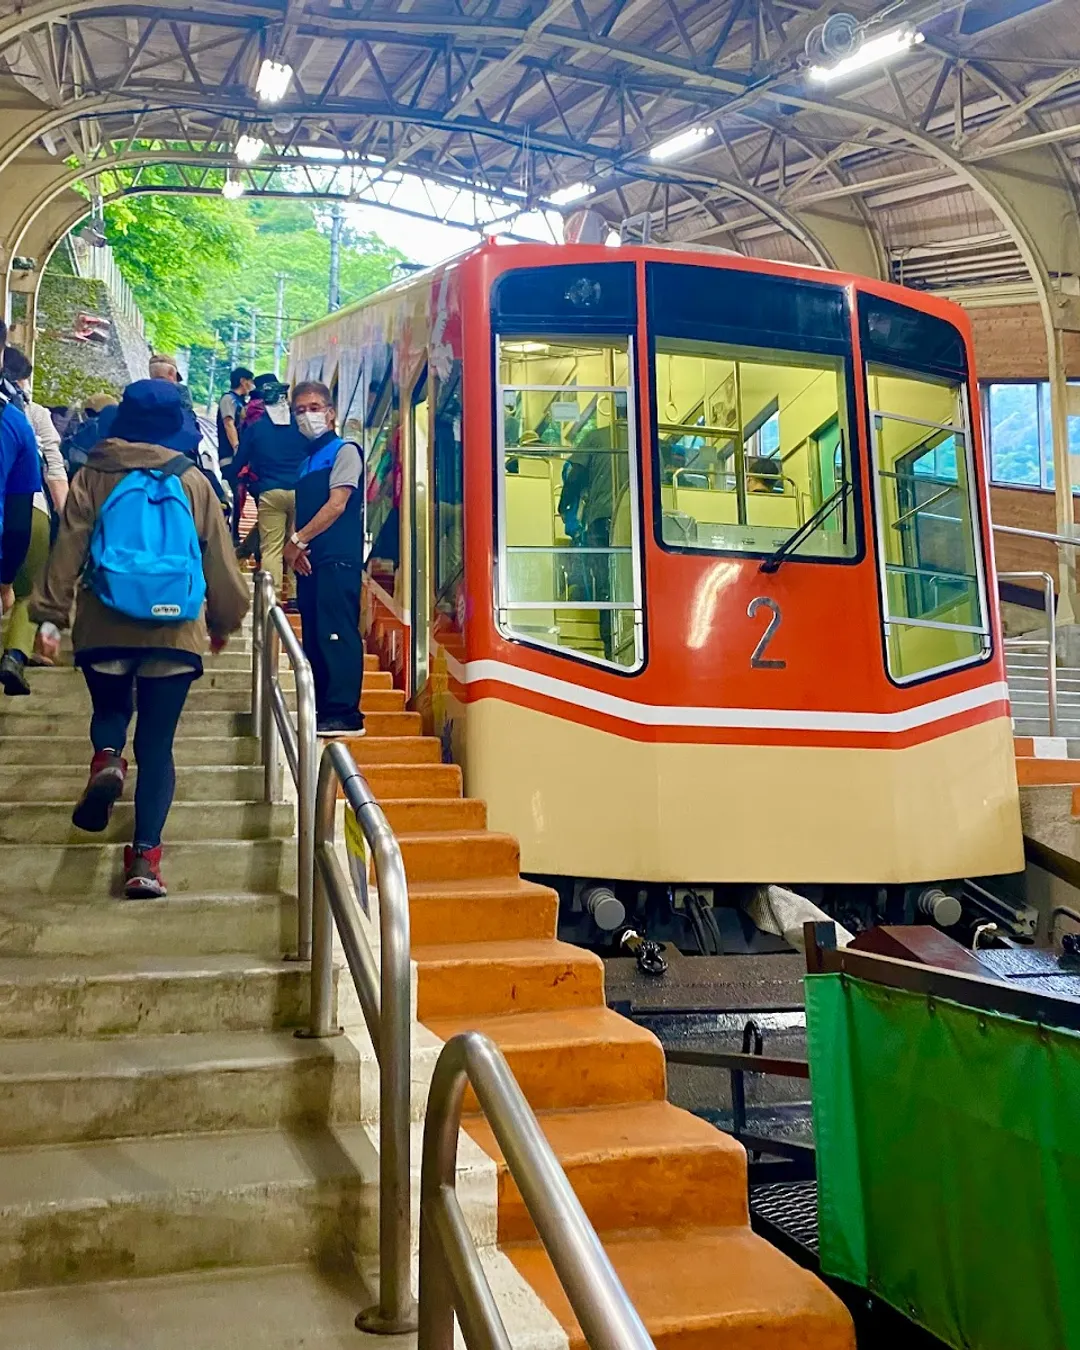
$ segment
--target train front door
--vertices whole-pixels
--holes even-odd
[[[410,432],[413,523],[410,598],[410,610],[412,647],[410,664],[411,680],[410,696],[416,696],[428,682],[431,611],[430,596],[430,509],[429,486],[430,426],[428,394],[429,384],[425,367],[413,388],[410,413]]]

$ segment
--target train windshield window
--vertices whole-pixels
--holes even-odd
[[[628,338],[564,337],[501,337],[498,350],[499,524],[498,604],[500,627],[514,637],[627,669],[639,668],[643,658],[637,459],[631,382],[631,348]]]
[[[818,511],[821,519],[790,552],[789,558],[841,559],[855,557],[858,546],[850,454],[851,439],[847,427],[847,363],[842,357],[727,346],[716,343],[663,337],[656,340],[655,360],[662,541],[667,547],[770,555]]]
[[[888,667],[893,679],[905,681],[980,659],[989,649],[990,639],[976,523],[971,440],[967,430],[964,386],[958,381],[871,364],[867,372],[876,475],[875,496],[883,581]]]

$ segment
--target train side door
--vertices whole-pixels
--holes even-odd
[[[409,693],[415,697],[428,681],[431,621],[430,584],[430,500],[429,493],[430,419],[428,395],[429,384],[426,366],[414,385],[410,407],[410,432],[412,484],[412,516],[413,526],[410,601],[412,648],[410,668],[412,687]]]

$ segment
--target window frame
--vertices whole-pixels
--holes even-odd
[[[986,663],[993,655],[994,647],[984,554],[985,528],[978,490],[978,467],[968,377],[955,372],[889,364],[881,360],[863,359],[862,366],[868,434],[870,485],[877,559],[883,662],[886,678],[897,687],[909,688],[956,671]],[[885,543],[885,515],[880,489],[880,467],[877,418],[899,421],[932,429],[949,431],[962,437],[966,447],[967,496],[973,535],[975,572],[984,623],[982,627],[948,624],[925,620],[893,617],[890,613]],[[871,365],[903,377],[955,382],[960,422],[945,424],[880,410],[871,406],[870,393]],[[889,650],[889,625],[900,627],[923,627],[944,631],[973,633],[984,637],[980,653],[904,676],[894,674],[891,668]]]
[[[464,521],[465,499],[464,406],[464,364],[459,356],[451,361],[451,376],[447,380],[429,365],[428,379],[433,388],[430,435],[432,446],[432,467],[430,491],[433,520],[432,557],[432,580],[435,608],[445,607],[465,576],[465,526]],[[441,462],[438,450],[436,432],[440,415],[439,408],[445,385],[456,383],[456,396],[458,403],[458,433],[455,439],[456,486],[459,490],[459,499],[456,504],[459,512],[461,550],[456,568],[449,576],[442,576],[442,538],[439,532],[439,506],[450,499],[440,496],[440,489],[445,475],[439,471]]]
[[[742,339],[724,342],[708,337],[688,340],[711,343],[715,346],[734,348],[746,353],[769,352],[840,360],[846,394],[846,425],[848,448],[850,494],[849,501],[854,537],[854,549],[850,556],[829,556],[796,552],[786,555],[785,564],[848,566],[858,565],[865,559],[867,544],[864,525],[861,441],[855,389],[856,369],[852,353],[815,350],[804,343],[783,347],[772,345],[751,346]],[[653,480],[652,509],[654,543],[662,550],[672,555],[764,561],[773,556],[775,550],[725,549],[668,543],[663,536],[662,470],[658,421],[657,343],[666,338],[673,341],[686,340],[669,334],[655,334],[650,327],[648,341],[648,369],[650,404],[651,463]],[[838,399],[836,418],[840,419],[845,402]]]
[[[980,403],[983,414],[983,429],[985,438],[988,481],[994,486],[1017,490],[1054,492],[1054,487],[1048,480],[1053,465],[1052,427],[1047,425],[1043,404],[1043,386],[1049,386],[1048,379],[1014,378],[997,379],[988,378],[979,380]],[[1023,386],[1032,388],[1035,392],[1036,430],[1039,479],[1038,483],[1023,483],[996,477],[994,470],[993,428],[992,417],[992,389],[996,386]],[[1074,491],[1080,491],[1080,485]]]
[[[497,632],[509,642],[626,677],[636,676],[647,666],[648,658],[644,576],[644,534],[642,526],[642,486],[641,435],[637,389],[637,327],[630,327],[625,333],[551,330],[540,324],[526,332],[515,324],[513,330],[499,329],[492,333],[492,381],[494,524],[495,565],[492,578],[493,615]],[[527,637],[511,627],[508,618],[511,610],[559,610],[558,603],[535,602],[507,603],[509,577],[507,564],[506,455],[504,400],[505,391],[557,392],[571,388],[577,393],[613,394],[624,391],[617,386],[504,384],[502,378],[501,345],[506,341],[526,341],[531,339],[599,344],[625,340],[627,357],[627,427],[631,536],[632,605],[616,602],[567,603],[560,608],[633,613],[635,660],[630,666],[584,652]]]

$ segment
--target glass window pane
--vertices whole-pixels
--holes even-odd
[[[499,341],[502,443],[500,460],[503,520],[500,610],[504,626],[525,640],[571,649],[584,656],[632,667],[640,661],[635,595],[639,563],[634,551],[633,476],[627,339],[513,339]]]
[[[395,573],[401,561],[399,504],[401,463],[399,389],[390,346],[372,349],[365,439],[366,443],[366,500],[369,571],[393,593]]]
[[[1042,420],[1043,438],[1042,449],[1043,471],[1043,485],[1048,488],[1053,488],[1055,484],[1051,411],[1050,386],[1049,382],[1044,382],[1038,386],[1042,409]],[[1069,414],[1067,418],[1068,432],[1068,444],[1070,458],[1080,456],[1080,415]],[[1080,489],[1077,473],[1074,466],[1072,484],[1074,493]]]
[[[962,415],[959,386],[925,376],[902,375],[871,367],[867,376],[872,409],[880,398],[889,405],[889,412],[873,411],[872,422],[877,481],[876,502],[884,570],[889,669],[894,678],[903,679],[980,656],[986,641],[985,608],[978,566],[978,542],[971,511],[971,448],[968,436],[956,428]]]
[[[665,338],[658,340],[656,354],[657,410],[656,438],[659,451],[663,541],[667,546],[771,554],[819,510],[822,517],[790,557],[854,557],[857,541],[851,497],[850,439],[846,433],[847,395],[844,363],[841,358],[736,348]]]
[[[434,430],[433,463],[435,593],[437,603],[454,600],[448,594],[462,572],[464,551],[463,524],[463,460],[462,447],[461,360],[453,360],[447,379],[436,377],[434,395]]]
[[[988,389],[991,466],[991,476],[994,481],[1009,484],[1040,486],[1040,468],[1039,417],[1036,384],[991,384]]]

